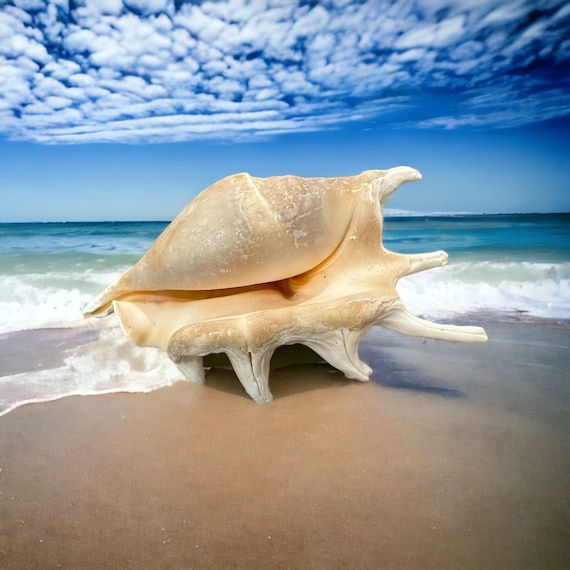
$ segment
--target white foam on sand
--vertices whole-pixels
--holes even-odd
[[[63,366],[47,369],[43,369],[0,377],[0,416],[24,404],[49,401],[72,395],[89,395],[122,392],[148,392],[169,385],[184,378],[182,374],[162,350],[150,348],[142,348],[134,345],[125,336],[114,318],[99,320],[92,319],[86,324],[77,325],[95,328],[99,333],[98,339],[67,350],[63,353]],[[30,354],[30,358],[41,358],[41,355]]]

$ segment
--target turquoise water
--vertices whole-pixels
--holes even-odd
[[[426,246],[437,247],[446,251],[455,259],[463,261],[511,261],[537,263],[562,263],[570,261],[570,214],[522,214],[518,215],[489,215],[422,217],[402,217],[388,218],[385,223],[384,243],[387,248],[407,253],[412,253]]]
[[[442,249],[450,253],[448,266],[406,278],[399,283],[399,292],[412,312],[431,318],[447,317],[469,311],[488,310],[499,313],[516,311],[538,317],[570,319],[570,214],[545,214],[541,215],[478,215],[390,217],[385,220],[384,246],[394,251],[412,253]],[[131,264],[136,262],[166,226],[167,222],[105,222],[87,223],[0,224],[0,332],[59,325],[81,318],[81,308]]]

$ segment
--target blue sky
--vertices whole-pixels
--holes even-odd
[[[388,208],[418,211],[516,212],[570,210],[570,4],[563,0],[364,0],[360,1],[226,0],[216,2],[175,0],[15,0],[0,2],[0,221],[170,219],[203,188],[231,172],[248,171],[257,176],[291,173],[307,176],[350,175],[365,170],[407,164],[421,170],[425,179],[398,191],[388,203]]]

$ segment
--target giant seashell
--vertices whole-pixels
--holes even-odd
[[[455,341],[480,342],[487,338],[483,328],[436,324],[409,314],[394,288],[401,277],[447,263],[447,254],[442,251],[411,255],[392,253],[382,246],[383,204],[401,184],[422,178],[418,171],[407,166],[384,170],[368,170],[356,176],[332,178],[304,178],[293,176],[258,178],[242,173],[224,178],[200,193],[168,226],[140,260],[84,308],[87,315],[103,316],[114,310],[126,335],[138,345],[162,348],[192,382],[204,382],[204,363],[212,363],[212,354],[225,353],[248,394],[259,403],[272,400],[268,384],[272,356],[279,346],[303,344],[350,378],[367,381],[372,370],[358,358],[358,343],[365,332],[374,324],[414,336]]]

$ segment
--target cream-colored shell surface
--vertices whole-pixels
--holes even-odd
[[[481,328],[433,324],[408,314],[397,293],[396,282],[405,275],[442,265],[448,260],[444,251],[409,256],[390,252],[382,246],[382,205],[402,183],[421,179],[419,172],[407,166],[384,170],[371,170],[352,177],[324,178],[302,178],[295,176],[256,178],[244,173],[221,179],[197,196],[174,220],[141,259],[86,307],[86,315],[102,315],[114,310],[127,336],[138,345],[163,348],[192,382],[204,382],[204,362],[214,354],[225,353],[248,394],[257,402],[271,401],[268,383],[272,357],[279,346],[303,344],[350,378],[367,380],[372,370],[358,359],[358,341],[370,326],[376,324],[411,335],[450,340],[480,342],[487,338]]]
[[[210,186],[185,207],[155,242],[138,263],[128,270],[85,311],[94,313],[107,310],[112,300],[135,291],[200,291],[233,288],[280,281],[303,273],[316,266],[334,252],[344,237],[360,194],[369,190],[369,186],[382,177],[383,171],[367,171],[355,177],[321,178],[303,178],[293,175],[264,178],[258,178],[242,173],[227,177]]]

